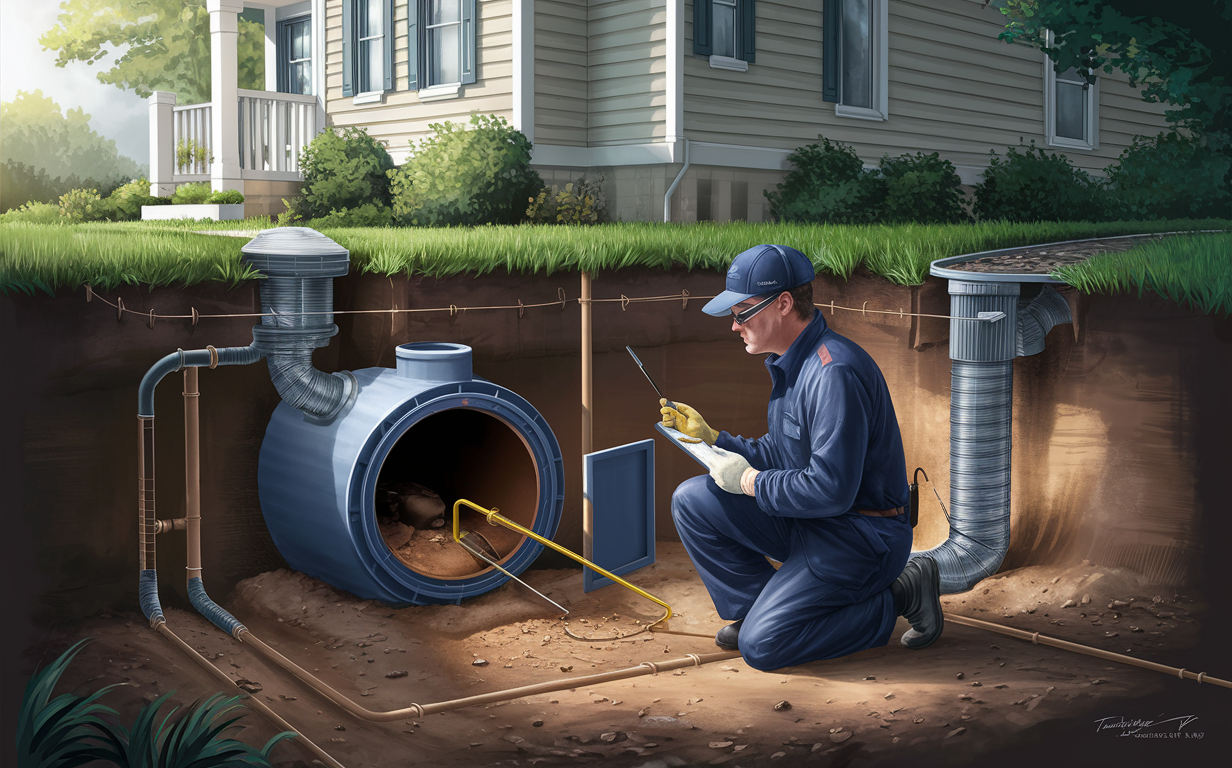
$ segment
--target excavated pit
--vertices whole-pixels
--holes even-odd
[[[378,524],[387,546],[402,563],[417,573],[440,579],[461,579],[473,577],[492,567],[483,565],[452,538],[452,507],[460,497],[487,508],[498,508],[501,515],[529,529],[534,526],[539,496],[538,467],[525,440],[505,421],[489,413],[470,409],[450,409],[427,417],[414,425],[400,438],[383,463],[377,484],[378,488],[414,483],[434,491],[444,504],[443,525],[418,527],[386,514],[377,498]],[[525,537],[503,526],[489,524],[484,515],[464,506],[459,514],[461,530],[479,533],[496,551],[497,562],[503,563],[519,546]]]

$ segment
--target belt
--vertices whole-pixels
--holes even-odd
[[[892,509],[879,511],[875,510],[855,510],[861,514],[870,516],[887,517],[892,517],[901,514],[905,511],[904,507],[898,507]]]

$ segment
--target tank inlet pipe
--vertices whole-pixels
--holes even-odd
[[[453,506],[453,538],[461,545],[462,536],[460,529],[460,508],[464,505],[484,515],[489,524],[504,526],[525,535],[563,555],[583,564],[624,587],[664,608],[665,612],[660,619],[636,631],[623,635],[601,638],[588,637],[577,635],[571,632],[566,622],[564,632],[573,639],[585,641],[601,641],[621,639],[650,630],[657,625],[670,619],[673,613],[670,605],[656,597],[548,539],[500,515],[498,508],[486,509],[466,499],[458,499]]]
[[[690,156],[689,158],[690,146],[689,139],[683,137],[684,147],[684,163],[682,168],[669,187],[665,194],[664,201],[664,223],[671,222],[671,201],[673,194],[683,177],[690,167]]]

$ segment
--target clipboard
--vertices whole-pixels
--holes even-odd
[[[662,422],[656,422],[654,426],[662,434],[669,439],[671,443],[679,448],[704,467],[709,472],[716,455],[714,448],[704,442],[691,443],[681,442],[680,438],[693,439],[681,432],[672,428],[663,426]]]

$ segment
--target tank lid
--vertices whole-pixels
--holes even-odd
[[[400,359],[434,361],[471,356],[472,349],[468,345],[446,342],[416,342],[399,345],[396,349],[396,357]]]
[[[241,248],[245,261],[266,275],[277,277],[333,277],[346,275],[349,265],[349,251],[330,238],[310,228],[302,227],[279,227],[263,231]]]

